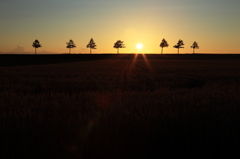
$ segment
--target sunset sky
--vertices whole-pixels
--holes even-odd
[[[195,51],[198,53],[240,53],[240,0],[119,0],[37,0],[0,0],[0,53],[33,53],[35,49],[31,46],[35,38],[39,40],[43,47],[38,49],[38,54],[55,53],[67,53],[66,44],[71,38],[74,41],[77,47],[70,52],[75,53],[90,53],[86,46],[92,37],[98,47],[92,53],[116,53],[116,49],[112,47],[117,40],[123,40],[126,48],[120,49],[120,53],[160,53],[162,49],[158,46],[164,37],[169,44],[169,48],[164,48],[164,53],[177,53],[177,49],[173,48],[180,38],[185,42],[185,48],[180,50],[180,53],[191,53],[192,49],[190,47],[194,41],[198,42],[200,49]],[[137,50],[135,46],[139,43],[143,44],[142,50]]]

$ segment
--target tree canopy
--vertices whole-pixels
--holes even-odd
[[[71,48],[75,48],[76,46],[73,41],[73,40],[70,39],[69,42],[65,43],[67,44],[66,48],[69,48],[69,55],[71,51]]]
[[[37,39],[33,42],[32,46],[35,48],[37,48],[42,47],[39,41]]]
[[[91,53],[91,49],[96,49],[96,45],[97,46],[94,41],[93,38],[91,38],[89,44],[88,42],[87,48],[90,48],[90,55]]]
[[[161,49],[162,47],[162,52],[160,53],[163,53],[163,49],[164,47],[168,47],[169,46],[166,40],[164,38],[160,44]]]
[[[33,43],[32,45],[35,49],[35,55],[36,53],[36,49],[40,47],[42,47],[42,46],[38,40],[36,39]]]
[[[73,41],[74,40],[69,39],[71,40],[65,44],[67,44],[67,47],[65,48],[75,48],[76,46]]]
[[[199,49],[199,48],[198,44],[195,40],[191,47],[192,49],[193,47],[193,54],[195,49]]]
[[[125,48],[125,44],[122,43],[125,41],[118,40],[115,44],[114,42],[114,46],[112,46],[118,50],[118,54],[119,52],[119,48]]]
[[[191,47],[191,48],[195,49],[199,49],[198,43],[195,41],[194,42]]]
[[[179,50],[180,48],[184,48],[183,45],[184,45],[183,40],[179,39],[178,43],[172,47],[179,49],[178,50],[178,54],[179,54]]]
[[[92,38],[91,37],[89,44],[88,42],[87,48],[96,49],[96,45],[97,46]]]

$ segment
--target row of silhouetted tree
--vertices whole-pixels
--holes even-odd
[[[125,44],[122,43],[125,41],[117,40],[117,41],[118,42],[114,43],[114,46],[113,47],[117,49],[117,54],[119,54],[119,48],[125,48]],[[92,53],[92,49],[96,49],[96,45],[97,46],[92,38],[91,38],[89,42],[86,47],[89,48],[90,48],[90,54]],[[76,47],[76,46],[73,40],[70,39],[69,42],[65,43],[68,45],[65,47],[69,49],[69,54],[71,53],[71,49]],[[179,40],[176,45],[172,46],[177,49],[178,49],[178,55],[179,53],[179,49],[184,48],[183,46],[184,46],[183,40],[179,39]],[[162,55],[163,53],[163,49],[164,47],[168,47],[169,46],[168,42],[164,39],[163,39],[159,46],[162,48],[161,53]],[[36,49],[40,47],[42,47],[42,46],[38,40],[36,39],[33,43],[32,45],[35,49],[35,55],[36,53]],[[199,49],[198,43],[195,40],[191,47],[193,50],[193,54],[195,53],[195,49]]]
[[[183,40],[179,39],[179,40],[176,45],[172,46],[177,49],[178,49],[178,55],[179,53],[179,49],[184,48],[183,46],[184,46]],[[168,47],[170,45],[168,43],[164,38],[160,44],[161,49],[162,47],[161,54],[163,54],[163,49],[164,47]],[[192,49],[193,47],[193,55],[195,53],[195,49],[199,49],[199,48],[198,44],[195,40],[191,47]]]

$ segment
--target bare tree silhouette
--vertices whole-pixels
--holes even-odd
[[[88,42],[87,48],[90,48],[90,55],[92,53],[91,49],[96,49],[96,45],[97,46],[92,38],[91,37],[89,44]]]
[[[69,55],[71,53],[71,49],[76,47],[76,46],[73,41],[73,40],[70,39],[69,42],[66,42],[67,45],[66,48],[69,48]]]
[[[169,46],[166,40],[164,38],[160,44],[161,49],[162,47],[161,54],[163,54],[163,49],[164,47],[168,47]]]
[[[192,49],[193,47],[193,55],[195,53],[195,49],[199,49],[199,48],[198,44],[195,40],[191,47]]]
[[[125,48],[125,45],[122,43],[125,41],[118,40],[116,43],[115,42],[113,47],[117,49],[117,54],[119,54],[119,48]]]
[[[180,48],[184,48],[185,47],[181,47],[184,45],[183,40],[179,39],[178,43],[174,46],[173,47],[178,49],[178,53],[179,55],[179,50]]]
[[[32,45],[35,49],[35,56],[36,54],[36,49],[40,47],[42,47],[39,41],[36,39],[33,43]]]

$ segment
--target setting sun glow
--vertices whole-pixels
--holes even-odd
[[[136,46],[137,49],[141,50],[143,47],[144,46],[140,43],[139,42]]]
[[[71,49],[71,54],[90,54],[90,48],[86,47],[92,37],[97,48],[93,50],[93,54],[116,53],[118,49],[112,46],[118,40],[124,41],[125,49],[119,48],[120,53],[128,54],[137,53],[158,54],[163,52],[163,54],[178,54],[178,48],[172,47],[177,44],[179,39],[183,40],[184,45],[184,49],[179,49],[181,54],[192,54],[194,50],[198,53],[219,54],[240,54],[240,47],[239,43],[240,39],[239,33],[240,23],[239,19],[240,11],[240,0],[209,0],[211,1],[203,0],[171,0],[167,1],[159,0],[122,0],[120,4],[116,1],[104,0],[100,1],[94,0],[62,0],[54,1],[44,0],[38,1],[16,0],[6,0],[3,4],[2,0],[0,3],[0,18],[1,22],[0,26],[0,54],[35,54],[35,49],[32,45],[33,41],[37,39],[40,43],[42,47],[37,48],[37,54],[67,54]],[[66,48],[66,42],[71,39],[76,46],[74,49]],[[164,38],[170,47],[161,47],[160,44]],[[195,41],[199,44],[199,49],[190,48]],[[227,46],[226,41],[232,41]],[[177,19],[181,15],[182,21]],[[71,28],[68,27],[71,23]]]

